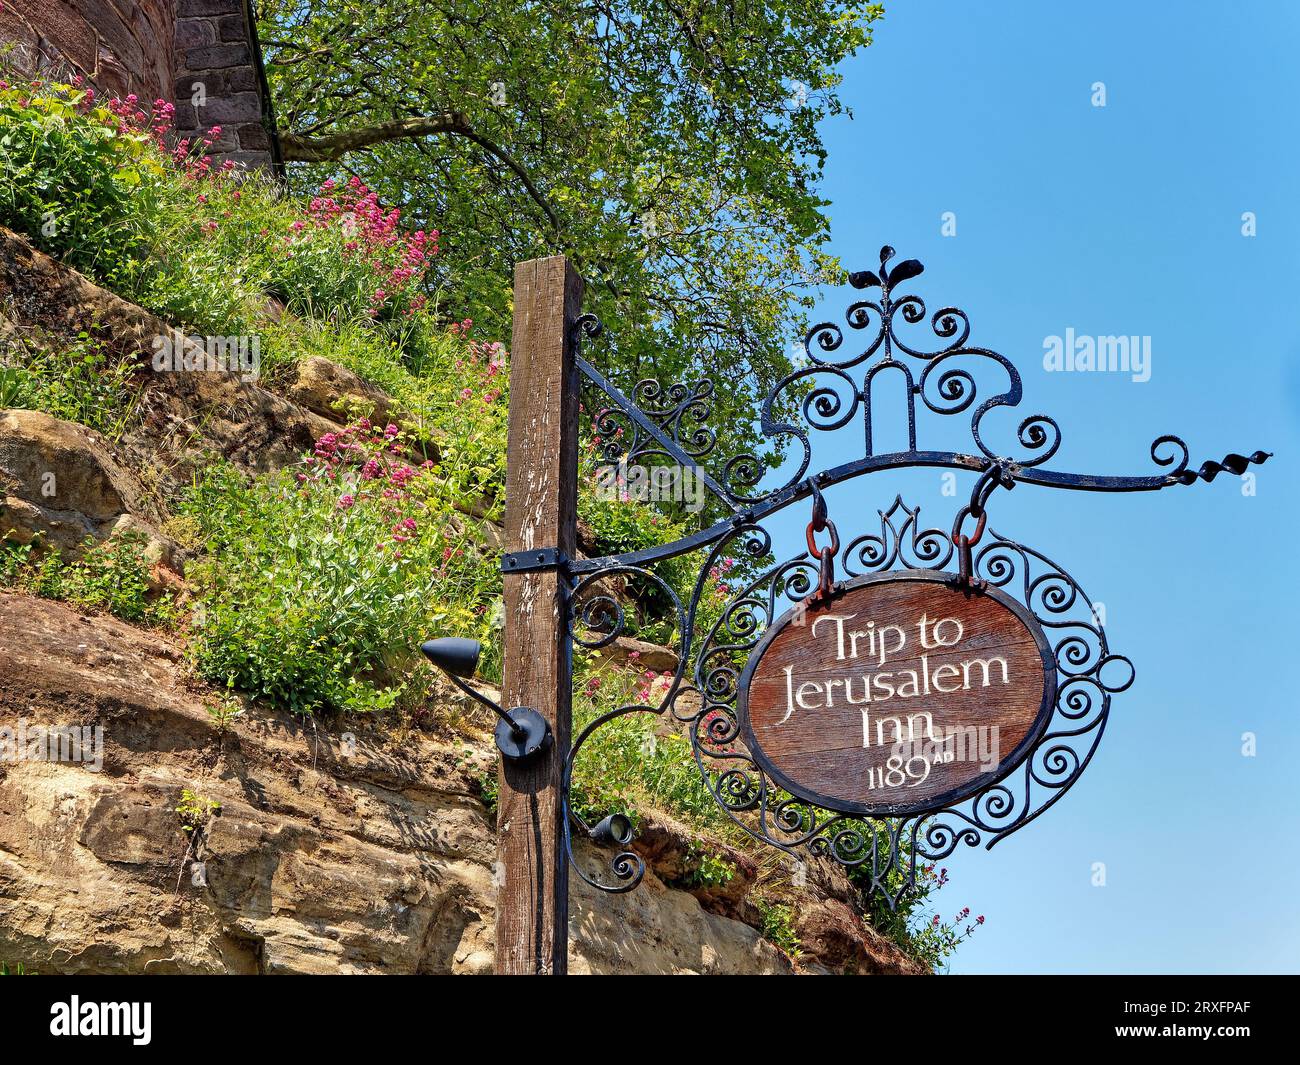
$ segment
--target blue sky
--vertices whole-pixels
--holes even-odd
[[[876,268],[882,242],[926,263],[926,274],[908,285],[935,308],[951,302],[970,314],[973,342],[1000,351],[1019,365],[1026,389],[1021,413],[1052,413],[1064,435],[1053,469],[1120,474],[1158,473],[1147,454],[1155,436],[1175,432],[1189,442],[1194,466],[1230,452],[1274,451],[1249,497],[1236,477],[1145,494],[1074,493],[1024,486],[996,498],[991,525],[1060,562],[1106,610],[1110,644],[1137,664],[1137,683],[1114,701],[1107,732],[1088,772],[1053,810],[991,850],[960,850],[948,863],[953,881],[938,897],[945,917],[965,905],[988,920],[953,960],[952,972],[1263,972],[1300,970],[1300,731],[1296,711],[1296,564],[1291,546],[1300,533],[1293,466],[1300,409],[1298,142],[1300,95],[1295,59],[1300,9],[1291,4],[965,3],[891,3],[872,47],[847,66],[843,95],[856,114],[825,125],[834,250],[851,269]],[[958,503],[941,495],[937,470],[859,478],[828,496],[844,540],[879,524],[874,512],[901,491],[944,528]],[[1047,373],[1042,366],[1045,336],[1077,334],[1151,336],[1152,374],[1143,384],[1120,374]],[[854,457],[854,440],[835,438],[815,453],[813,470]],[[919,415],[920,447],[959,420]],[[828,293],[825,314],[838,319],[852,292]],[[957,236],[941,236],[942,213],[956,213]],[[788,533],[807,518],[787,511],[776,526]],[[1106,863],[1106,887],[1092,887],[1092,864]],[[1256,214],[1257,236],[1242,236],[1242,213]],[[1240,753],[1244,732],[1257,735],[1257,756]],[[1105,83],[1106,107],[1092,106],[1095,82]]]

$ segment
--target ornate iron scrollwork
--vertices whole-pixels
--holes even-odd
[[[853,273],[849,283],[879,297],[859,299],[846,310],[845,325],[864,342],[847,355],[845,328],[827,321],[810,328],[803,345],[809,363],[778,380],[758,411],[763,438],[795,448],[797,471],[774,488],[747,496],[763,482],[764,466],[752,453],[731,457],[712,473],[702,465],[716,449],[717,434],[707,426],[714,386],[639,382],[629,398],[577,352],[578,368],[612,405],[594,408],[593,425],[604,439],[626,430],[603,454],[609,462],[655,457],[692,469],[732,515],[689,537],[642,551],[569,562],[569,627],[576,644],[592,648],[609,644],[625,629],[624,609],[610,590],[610,579],[630,576],[658,587],[676,611],[679,663],[668,687],[653,704],[623,704],[597,717],[575,738],[565,769],[566,845],[572,858],[572,828],[589,829],[568,805],[574,766],[589,738],[604,724],[632,713],[669,714],[687,734],[702,779],[717,804],[746,834],[789,853],[826,856],[852,869],[892,907],[915,885],[918,864],[942,860],[960,844],[992,846],[1057,802],[1089,764],[1106,725],[1111,697],[1133,683],[1130,660],[1111,651],[1096,610],[1074,578],[1043,554],[996,533],[975,553],[970,576],[1013,594],[1053,638],[1058,691],[1047,727],[1009,775],[968,799],[916,817],[873,821],[826,810],[779,791],[741,744],[735,698],[745,660],[786,604],[802,602],[816,586],[819,566],[804,552],[769,567],[734,594],[707,628],[699,623],[708,574],[724,557],[744,555],[756,564],[771,558],[772,541],[761,520],[824,487],[882,469],[924,466],[980,472],[1010,487],[1017,483],[1091,491],[1144,491],[1213,480],[1221,472],[1240,474],[1269,454],[1231,455],[1190,470],[1188,446],[1178,437],[1164,434],[1152,443],[1149,456],[1164,472],[1134,476],[1089,475],[1045,469],[1062,442],[1058,422],[1043,413],[1023,417],[1014,433],[1019,456],[997,452],[985,441],[984,420],[994,409],[1019,407],[1024,390],[1013,362],[995,351],[970,345],[971,321],[955,306],[929,313],[921,297],[896,290],[924,271],[917,259],[891,264],[894,249],[884,247],[878,270]],[[880,528],[851,538],[839,555],[840,572],[852,576],[896,570],[944,571],[954,557],[954,536],[921,526],[919,513],[898,498],[879,514]],[[873,384],[883,374],[899,374],[905,385],[908,449],[877,454],[872,435]],[[970,414],[971,452],[918,450],[917,399],[925,410],[940,416]],[[809,477],[814,434],[844,427],[861,417],[864,447],[862,457]],[[646,873],[643,860],[630,848],[613,857],[610,884],[574,866],[587,882],[608,891],[631,891]],[[690,595],[683,596],[651,568],[655,562],[693,551],[704,552]],[[1006,378],[1002,389],[977,402],[976,366],[992,366]],[[576,323],[575,343],[599,336],[600,324],[589,314]],[[931,342],[925,345],[905,328],[927,323]],[[781,421],[775,412],[793,407],[802,418]]]
[[[657,581],[678,607],[680,664],[668,688],[655,704],[623,705],[597,718],[575,739],[565,783],[586,739],[604,723],[629,713],[668,713],[685,728],[701,776],[720,808],[749,836],[796,856],[803,850],[861,870],[865,880],[893,906],[916,881],[917,864],[945,859],[961,843],[990,846],[1035,818],[1068,790],[1091,759],[1104,729],[1112,695],[1131,685],[1134,671],[1128,659],[1112,652],[1092,602],[1069,574],[1042,554],[993,532],[991,540],[976,555],[976,573],[985,581],[1015,595],[1052,637],[1058,671],[1056,700],[1048,726],[1010,776],[972,798],[919,817],[874,822],[821,809],[780,791],[738,741],[737,684],[746,658],[778,613],[803,601],[816,585],[817,567],[805,552],[771,567],[737,591],[707,630],[698,633],[695,623],[705,580],[699,580],[685,607],[668,584],[639,566],[600,570],[581,577],[572,586],[577,641],[592,648],[610,642],[621,632],[622,610],[606,616],[599,636],[584,638],[582,623],[617,605],[593,590],[601,579],[616,573],[632,573]],[[919,511],[897,498],[887,511],[879,511],[881,535],[859,538],[843,548],[841,564],[850,573],[850,556],[859,561],[859,572],[917,569],[942,570],[953,552],[945,533],[920,528]],[[729,552],[766,555],[771,541],[762,527],[743,524],[716,545],[701,570],[701,578]],[[644,876],[644,863],[629,850],[613,860],[617,883],[605,885],[578,869],[583,878],[606,890],[629,890]]]

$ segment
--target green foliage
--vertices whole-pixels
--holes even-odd
[[[589,449],[580,462],[578,510],[579,518],[593,538],[593,553],[601,556],[625,553],[671,541],[687,534],[686,525],[672,519],[657,508],[627,497],[626,492],[609,495],[597,488],[597,461]],[[656,581],[634,575],[629,581],[629,594],[640,608],[625,619],[624,634],[661,643],[671,643],[677,628],[676,610],[671,597]],[[694,579],[693,558],[678,557],[658,564],[654,570],[677,594],[683,605],[689,600],[690,586]]]
[[[480,779],[480,796],[485,806],[490,813],[495,814],[499,800],[499,781],[496,773],[486,773]]]
[[[130,99],[99,106],[90,89],[55,83],[0,91],[0,223],[24,233],[37,245],[187,332],[215,336],[265,335],[262,354],[268,372],[284,374],[308,346],[328,346],[320,332],[337,333],[345,350],[362,353],[365,364],[403,402],[410,383],[398,371],[430,359],[437,366],[450,351],[446,325],[429,308],[428,263],[437,253],[437,234],[399,229],[400,212],[380,207],[374,193],[357,182],[322,189],[302,206],[261,174],[236,177],[204,155],[212,138],[168,151],[165,146],[171,107],[160,102],[147,112]]]
[[[207,713],[220,733],[224,733],[228,731],[235,721],[245,713],[245,708],[238,699],[227,694],[214,703],[206,706]]]
[[[0,963],[0,975],[36,975],[35,971],[27,969],[22,963],[15,963],[12,967],[7,963]]]
[[[231,466],[213,465],[195,483],[181,510],[198,523],[206,557],[188,569],[201,594],[193,647],[201,674],[295,712],[376,711],[397,705],[414,706],[423,696],[427,672],[415,672],[415,647],[424,636],[451,633],[491,639],[497,618],[493,607],[499,595],[498,559],[481,545],[432,465],[413,466],[404,459],[407,445],[394,426],[385,434],[362,423],[321,439],[305,472],[283,473],[247,483]]]
[[[651,806],[663,809],[698,827],[723,826],[728,820],[714,802],[695,765],[688,740],[678,732],[656,733],[657,717],[649,713],[633,713],[617,718],[596,730],[583,747],[581,756],[574,761],[575,808],[583,816],[599,819],[615,809],[634,817],[636,808]],[[591,655],[575,662],[574,735],[598,715],[625,704],[657,705],[653,674],[616,669]]]
[[[130,423],[138,403],[139,393],[132,380],[134,368],[129,361],[112,359],[99,342],[82,331],[73,343],[60,351],[21,341],[10,341],[0,352],[0,408],[19,408],[42,411],[57,418],[78,423],[116,440]]]
[[[147,540],[140,532],[118,533],[101,542],[87,539],[80,558],[68,562],[56,551],[38,552],[35,543],[20,544],[0,540],[0,583],[28,591],[43,598],[67,601],[92,610],[101,610],[127,621],[166,625],[174,619],[175,609],[169,593],[151,598],[149,588],[151,564],[146,554]]]
[[[352,150],[345,163],[426,227],[443,233],[437,274],[452,317],[472,317],[491,335],[505,336],[509,321],[511,264],[562,250],[573,257],[587,282],[586,306],[610,325],[597,358],[631,382],[648,366],[664,381],[727,373],[718,397],[718,421],[731,438],[753,436],[752,402],[788,369],[791,340],[803,335],[809,294],[819,278],[840,276],[839,264],[825,252],[828,224],[816,186],[825,157],[817,123],[844,110],[837,96],[840,63],[868,44],[881,5],[804,0],[764,4],[679,4],[656,0],[534,6],[484,0],[470,10],[415,0],[270,0],[261,6],[270,77],[290,158],[337,158],[353,132],[380,139],[366,151]],[[383,121],[418,116],[440,121],[439,132],[384,140]],[[291,166],[291,179],[304,191],[343,169],[329,162]],[[311,142],[338,133],[345,142]]]
[[[204,828],[211,817],[221,810],[221,804],[196,793],[190,789],[186,788],[182,790],[180,801],[175,810],[179,817],[183,831],[190,836]]]
[[[984,921],[982,915],[971,920],[969,907],[961,909],[951,921],[945,921],[934,909],[934,895],[948,883],[947,868],[937,869],[933,864],[917,864],[915,889],[903,895],[895,909],[891,910],[880,895],[871,895],[867,901],[868,918],[873,927],[894,941],[910,955],[937,971],[942,970],[947,960],[964,940],[968,939]],[[887,876],[886,883],[890,892],[897,892],[904,882],[904,871],[911,858],[904,849],[898,867]],[[847,868],[850,879],[865,889],[868,885],[867,868],[860,866]],[[881,826],[875,829],[879,854],[887,854],[890,844],[886,829]],[[872,825],[864,822],[846,822],[844,826],[863,833],[865,839],[871,839]]]
[[[115,264],[133,259],[143,246],[162,183],[163,168],[148,131],[122,124],[110,110],[96,105],[85,91],[62,85],[46,92],[33,92],[28,85],[0,88],[0,170],[6,177],[0,184],[0,224],[40,237],[44,247],[82,269],[109,274]]]
[[[758,905],[762,921],[761,930],[763,936],[793,959],[801,956],[800,942],[795,925],[793,907],[787,904],[775,903],[760,899]]]
[[[401,335],[428,297],[416,290],[428,258],[437,252],[436,240],[420,233],[408,238],[396,228],[400,212],[381,209],[370,192],[358,184],[342,191],[322,188],[303,208],[263,175],[249,175],[236,181],[226,174],[195,175],[192,168],[166,168],[163,195],[155,215],[153,240],[147,256],[138,257],[129,278],[130,295],[170,320],[213,334],[238,334],[259,328],[270,297],[282,303],[280,338],[292,340],[296,319],[347,329],[368,331],[376,342]]]
[[[700,845],[696,844],[691,847],[688,856],[692,869],[686,880],[686,885],[692,887],[723,887],[734,878],[736,871],[734,865]]]

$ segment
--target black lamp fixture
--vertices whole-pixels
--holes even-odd
[[[515,762],[526,762],[548,750],[554,742],[550,725],[538,711],[529,707],[514,707],[508,712],[467,684],[463,678],[472,677],[481,655],[482,647],[478,641],[466,638],[446,637],[427,641],[421,645],[421,650],[430,662],[446,674],[454,684],[474,699],[492,710],[500,719],[495,730],[496,745],[504,757]]]
[[[615,844],[623,846],[629,843],[633,835],[633,828],[630,819],[624,814],[611,814],[588,830],[588,837],[598,844],[605,845]]]

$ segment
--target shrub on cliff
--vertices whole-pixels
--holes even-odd
[[[403,231],[400,210],[381,206],[375,194],[355,178],[338,189],[329,181],[305,204],[296,203],[259,175],[237,174],[232,163],[215,165],[208,152],[221,130],[217,127],[195,144],[185,139],[169,146],[172,106],[160,100],[147,107],[134,97],[101,101],[87,84],[11,84],[0,79],[0,223],[26,234],[35,244],[186,331],[225,336],[262,332],[270,299],[278,300],[289,313],[277,328],[266,330],[264,360],[271,371],[297,359],[297,333],[323,322],[339,334],[341,362],[353,354],[371,366],[384,359],[400,364],[421,360],[446,332],[432,308],[424,274],[439,248],[437,232]]]
[[[409,461],[406,441],[396,426],[377,428],[364,421],[320,439],[308,465],[248,483],[231,467],[215,464],[196,483],[183,509],[198,525],[205,558],[187,571],[199,588],[200,604],[194,615],[194,655],[202,675],[296,712],[373,711],[399,705],[412,708],[422,702],[427,671],[414,675],[415,647],[429,632],[450,631],[490,638],[499,591],[498,560],[480,544],[471,525],[454,511],[454,500],[431,464]]]

